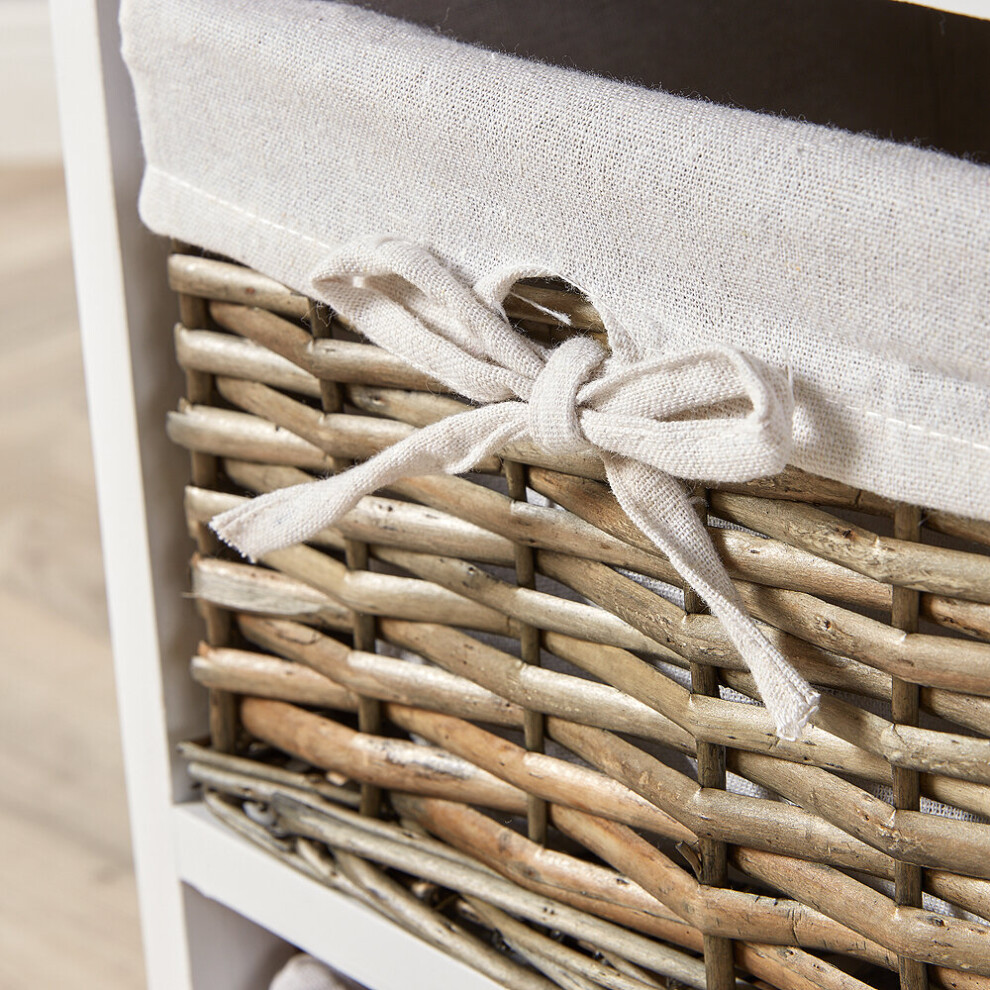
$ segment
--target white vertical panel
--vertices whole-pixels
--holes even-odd
[[[130,83],[119,55],[116,0],[53,0],[51,14],[77,290],[98,492],[111,631],[148,984],[154,990],[245,990],[247,968],[263,979],[258,962],[281,942],[222,906],[184,890],[177,872],[170,813],[174,794],[188,788],[173,758],[175,741],[205,729],[204,696],[187,675],[187,662],[200,627],[183,596],[189,545],[181,517],[181,487],[187,473],[187,457],[164,439],[164,411],[174,406],[182,383],[171,352],[170,330],[175,308],[164,278],[165,245],[144,230],[137,217],[136,202],[142,159]]]

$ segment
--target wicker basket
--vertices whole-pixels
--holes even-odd
[[[749,675],[721,629],[669,563],[619,510],[593,460],[543,463],[530,450],[480,464],[473,476],[409,478],[381,497],[366,497],[339,527],[250,565],[219,549],[204,522],[244,498],[337,470],[464,406],[418,372],[365,342],[322,308],[249,269],[179,250],[170,260],[170,279],[182,302],[176,349],[188,382],[188,402],[169,419],[169,435],[193,455],[184,510],[198,547],[191,573],[208,631],[192,675],[210,691],[212,746],[186,745],[191,771],[217,816],[297,869],[349,894],[509,987],[642,988],[676,984],[723,989],[739,979],[785,989],[923,986],[990,987],[990,525],[908,506],[792,469],[771,480],[704,491],[712,537],[748,608],[802,674],[825,691],[815,726],[796,743],[778,740]],[[597,315],[580,296],[553,285],[522,284],[509,316],[542,340],[576,332],[602,333]],[[570,314],[570,330],[553,324],[549,310]]]

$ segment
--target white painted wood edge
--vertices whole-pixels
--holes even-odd
[[[967,16],[980,19],[990,19],[990,0],[933,0],[929,3],[924,0],[899,0],[899,1],[938,10]]]
[[[115,198],[97,2],[53,0],[51,7],[56,73],[79,315],[97,487],[105,573],[128,798],[146,965],[150,988],[181,988],[191,986],[181,889],[175,877],[168,817],[170,779],[156,621],[130,354],[128,323]]]
[[[468,966],[435,949],[359,903],[295,871],[217,822],[201,803],[175,805],[172,816],[180,877],[206,897],[220,902],[374,990],[435,990],[439,987],[455,987],[459,990],[497,990],[499,985]]]

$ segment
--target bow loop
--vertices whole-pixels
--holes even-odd
[[[528,417],[529,431],[533,441],[548,452],[563,454],[585,452],[591,445],[582,431],[577,400],[579,392],[605,357],[605,350],[591,337],[573,337],[551,351],[545,364],[533,383],[528,403]]]
[[[677,478],[735,482],[775,474],[786,465],[791,443],[792,393],[788,376],[730,347],[713,347],[684,354],[631,361],[610,355],[591,337],[573,337],[552,350],[526,338],[514,329],[498,306],[493,306],[428,251],[408,241],[380,238],[359,240],[339,250],[312,278],[314,292],[372,341],[480,406],[425,427],[361,465],[332,478],[264,495],[214,518],[210,523],[219,536],[252,557],[307,538],[338,519],[364,495],[410,474],[465,472],[486,455],[526,438],[550,455],[597,451],[620,506],[705,600],[748,665],[781,737],[794,739],[817,708],[818,697],[744,611],[736,591]]]

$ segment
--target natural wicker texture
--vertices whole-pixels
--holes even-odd
[[[802,675],[826,691],[814,727],[798,742],[779,741],[743,665],[718,624],[611,498],[594,457],[550,458],[522,444],[478,465],[475,476],[409,478],[381,496],[367,497],[332,531],[248,565],[219,550],[204,523],[241,499],[339,469],[464,405],[300,296],[242,267],[177,252],[169,265],[182,310],[175,340],[189,395],[168,423],[169,435],[193,454],[184,511],[198,547],[191,578],[208,627],[192,675],[210,690],[212,747],[187,746],[192,771],[219,817],[296,868],[354,896],[511,987],[644,988],[676,983],[722,990],[740,979],[789,990],[893,986],[990,987],[990,525],[902,505],[791,469],[774,479],[702,491],[717,548],[751,612]],[[543,340],[602,328],[581,297],[553,287],[520,285],[506,303],[511,318]]]

